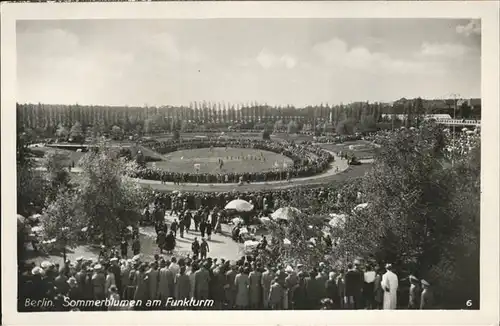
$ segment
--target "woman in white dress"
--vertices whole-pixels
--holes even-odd
[[[384,292],[383,305],[384,310],[396,309],[397,303],[398,278],[396,274],[392,272],[392,265],[387,263],[386,268],[386,273],[382,277],[381,285]]]

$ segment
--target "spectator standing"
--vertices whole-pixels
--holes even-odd
[[[175,249],[176,244],[176,240],[173,231],[170,231],[165,240],[165,249],[167,253],[168,254],[172,254],[174,249]]]
[[[193,243],[192,242],[191,248],[193,255],[193,259],[197,260],[199,256],[200,248],[200,243],[199,243],[197,238],[195,236]]]
[[[200,245],[200,252],[201,258],[202,260],[207,258],[207,254],[209,253],[209,247],[208,243],[207,243],[205,238],[202,238],[202,243]]]
[[[425,309],[431,309],[433,308],[434,300],[432,292],[430,288],[430,283],[425,280],[422,280],[421,282],[423,289],[420,300],[420,309],[424,310]]]
[[[141,246],[140,241],[138,236],[134,238],[132,245],[132,249],[134,256],[137,255],[139,255],[141,250]]]
[[[383,307],[385,310],[396,309],[397,303],[397,299],[398,279],[396,275],[392,270],[392,264],[386,264],[386,273],[383,275],[381,283],[382,288],[384,291]]]
[[[383,305],[383,300],[384,292],[381,284],[383,271],[380,267],[376,267],[376,274],[374,282],[374,300],[375,308],[379,310],[382,309]]]
[[[176,257],[172,257],[171,260],[171,264],[170,262],[169,269],[173,272],[171,273],[175,276],[180,273],[180,267],[177,261]]]
[[[409,278],[410,285],[409,294],[408,309],[419,309],[420,305],[419,303],[420,299],[419,286],[419,281],[414,275],[410,275]]]
[[[376,276],[376,273],[371,265],[368,265],[364,274],[364,278],[363,295],[365,308],[369,309],[373,309],[375,304],[374,303],[374,284]]]
[[[249,278],[249,267],[241,267],[240,272],[236,275],[235,279],[236,295],[236,299],[235,304],[237,309],[247,309],[249,305],[249,287],[250,283]]]
[[[326,297],[332,300],[333,305],[333,309],[339,309],[340,307],[340,302],[339,293],[336,280],[336,276],[335,272],[331,272],[330,271],[328,280],[326,282],[325,287],[326,293]]]
[[[191,285],[189,277],[186,273],[186,267],[184,264],[182,267],[181,265],[179,272],[176,276],[175,281],[175,298],[179,300],[188,299],[190,298],[191,289]]]
[[[200,269],[195,272],[194,279],[194,289],[195,299],[201,300],[205,299],[209,299],[209,289],[210,275],[208,271],[209,267],[208,262],[205,262]]]

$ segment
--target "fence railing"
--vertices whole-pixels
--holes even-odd
[[[456,125],[467,126],[465,125],[472,126],[480,126],[481,122],[480,120],[469,120],[451,119],[440,119],[435,121],[440,124],[451,125]]]

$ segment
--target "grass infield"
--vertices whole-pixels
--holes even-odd
[[[180,173],[191,173],[196,172],[194,165],[199,163],[199,173],[220,174],[229,173],[262,172],[276,169],[276,164],[281,169],[285,163],[288,167],[293,166],[293,161],[286,156],[268,151],[243,148],[233,148],[216,147],[214,148],[202,148],[176,151],[162,156],[163,161],[148,163],[148,167],[155,167],[166,171]],[[220,167],[219,160],[223,161],[222,169]]]

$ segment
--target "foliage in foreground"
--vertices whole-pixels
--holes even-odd
[[[109,245],[115,245],[120,239],[120,235],[124,228],[131,225],[136,225],[142,208],[148,203],[147,193],[134,181],[129,176],[139,168],[134,161],[129,161],[103,145],[83,156],[79,165],[83,171],[70,187],[60,186],[53,188],[55,195],[52,199],[52,193],[48,194],[48,206],[44,211],[42,220],[44,241],[55,239],[56,245],[62,249],[78,245],[80,240]],[[49,176],[53,174],[57,176],[62,173],[55,162]],[[49,161],[55,161],[54,157]]]
[[[272,236],[276,238],[273,250],[280,250],[283,239],[287,236],[293,245],[285,252],[281,252],[281,257],[306,264],[312,259],[319,261],[329,256],[333,263],[340,261],[351,261],[358,257],[381,262],[391,262],[397,266],[399,274],[403,276],[412,273],[431,282],[436,290],[438,302],[446,303],[446,308],[464,308],[466,300],[472,300],[473,306],[477,307],[479,303],[479,265],[480,145],[478,136],[470,136],[467,142],[470,146],[469,151],[460,155],[449,155],[458,148],[452,141],[452,137],[436,125],[429,124],[417,129],[403,129],[381,141],[383,149],[378,153],[372,169],[362,178],[349,182],[340,189],[340,198],[333,196],[326,198],[297,198],[297,208],[309,207],[309,216],[303,217],[303,223],[310,225],[322,219],[329,213],[344,213],[348,216],[342,228],[330,232],[333,239],[340,239],[330,252],[324,245],[309,246],[306,240],[315,232],[321,231],[319,227],[309,228],[304,225],[285,235],[283,230],[274,230]],[[370,203],[364,210],[352,210],[361,202]]]

